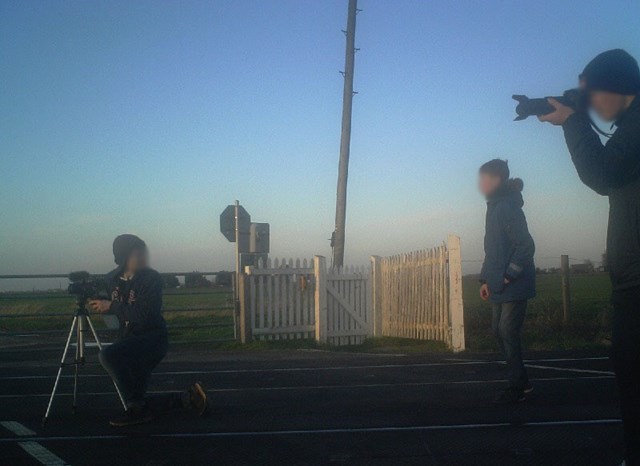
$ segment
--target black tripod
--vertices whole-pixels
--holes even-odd
[[[49,401],[47,409],[42,421],[43,426],[46,424],[56,393],[63,368],[67,366],[74,366],[75,370],[74,375],[73,404],[73,413],[75,413],[77,406],[77,394],[79,370],[85,363],[85,335],[88,326],[100,351],[102,346],[86,308],[86,299],[80,297],[77,302],[78,307],[74,314],[71,326],[66,342],[61,361]],[[76,334],[76,353],[73,362],[66,362],[67,356],[74,330]],[[116,384],[114,383],[116,391],[126,411],[126,405],[122,395]]]

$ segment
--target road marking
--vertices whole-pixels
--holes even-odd
[[[525,366],[529,368],[548,370],[565,371],[578,373],[593,374],[615,376],[614,372],[610,371],[603,371],[583,369],[572,368],[568,368],[549,366],[536,365],[525,363]]]
[[[524,362],[564,362],[587,361],[597,361],[610,360],[610,357],[586,357],[582,358],[552,358],[530,359],[524,359]],[[456,361],[473,362],[480,363],[501,362],[505,362],[502,360],[495,360],[491,361],[483,360],[476,360],[457,358],[446,358],[442,360],[455,362]]]
[[[407,354],[399,353],[374,353],[368,352],[366,353],[354,351],[340,351],[340,354],[354,355],[361,356],[383,357],[398,358],[403,358],[408,356]],[[302,348],[297,350],[298,352],[305,353],[337,353],[332,350],[306,348]]]
[[[279,368],[266,368],[215,370],[176,371],[154,372],[154,376],[169,375],[167,376],[184,375],[229,374],[256,373],[283,372],[304,372],[327,371],[357,370],[368,369],[388,369],[407,368],[461,366],[470,365],[492,365],[498,363],[504,363],[504,361],[498,360],[479,361],[475,360],[452,359],[445,362],[406,364],[392,364],[345,366],[305,367]],[[607,360],[607,356],[597,358],[575,358],[553,359],[537,359],[525,360],[525,363],[534,362],[567,362],[584,361]],[[34,376],[6,376],[0,377],[0,380],[22,380],[53,379],[56,375],[36,375]],[[82,374],[82,378],[91,378],[108,377],[107,373],[99,374]],[[61,377],[65,378],[72,378],[73,375],[68,374]]]
[[[510,428],[540,427],[556,427],[590,425],[617,425],[622,423],[621,419],[590,419],[586,420],[538,421],[519,423],[488,423],[441,425],[398,426],[378,427],[339,428],[261,431],[212,432],[172,433],[149,434],[146,438],[204,438],[227,437],[248,437],[306,435],[353,433],[374,433],[426,431],[468,430],[512,427]],[[129,435],[108,435],[57,436],[35,438],[38,442],[55,441],[74,441],[119,440],[124,439],[131,440]],[[16,439],[0,439],[0,443],[16,442]]]
[[[415,387],[480,384],[502,384],[508,381],[502,379],[492,379],[488,380],[441,381],[433,382],[395,383],[360,384],[340,385],[296,386],[249,387],[237,388],[221,388],[215,389],[211,388],[207,391],[213,393],[235,392],[268,391],[320,390],[333,389],[352,389],[375,388],[400,387]],[[602,380],[613,379],[614,377],[610,375],[600,375],[600,376],[541,378],[530,379],[535,382],[542,382],[596,380]],[[50,393],[43,394],[30,394],[0,395],[0,399],[17,398],[28,398],[49,397]],[[116,392],[83,392],[83,395],[96,396],[114,396]],[[151,394],[180,393],[182,391],[147,391]],[[73,393],[56,393],[56,396],[73,396]]]
[[[36,433],[22,424],[18,422],[14,421],[0,421],[0,425],[13,433],[18,436],[32,436],[36,435]]]
[[[413,431],[456,430],[463,430],[493,428],[510,427],[539,427],[544,426],[551,427],[555,426],[596,425],[601,425],[620,424],[622,421],[618,419],[600,419],[596,420],[577,420],[555,421],[542,421],[518,423],[488,423],[445,425],[417,426],[379,427],[349,428],[325,429],[292,430],[270,431],[238,432],[219,432],[187,433],[155,434],[159,437],[181,438],[204,437],[260,436],[296,435],[350,433],[402,432]]]
[[[35,459],[45,466],[70,466],[65,461],[47,449],[39,443],[32,441],[26,442],[18,442],[19,446],[22,448]]]
[[[524,362],[563,362],[586,361],[595,361],[610,360],[610,357],[588,357],[584,358],[559,358],[537,359],[525,359]]]

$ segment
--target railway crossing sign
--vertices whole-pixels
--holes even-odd
[[[236,205],[228,205],[220,215],[220,232],[231,242],[236,242]],[[249,236],[251,225],[251,215],[240,205],[237,206],[238,212],[238,233],[242,236]]]

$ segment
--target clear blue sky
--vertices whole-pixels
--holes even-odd
[[[274,256],[330,255],[328,240],[333,224],[341,110],[342,78],[346,0],[230,1],[2,1],[0,14],[0,273],[65,272],[75,269],[104,270],[111,268],[110,242],[117,233],[136,232],[149,243],[158,270],[231,268],[233,247],[218,233],[218,214],[238,197],[256,221],[270,221]],[[441,2],[360,0],[358,22],[354,112],[347,231],[347,263],[365,264],[370,254],[386,254],[434,246],[451,231],[462,235],[464,259],[482,259],[484,203],[475,190],[476,169],[482,162],[494,157],[509,158],[513,174],[525,179],[526,212],[543,267],[557,263],[543,258],[568,253],[573,257],[598,259],[604,248],[607,202],[579,183],[558,129],[530,121],[515,123],[511,94],[550,95],[576,85],[577,74],[594,54],[619,46],[640,57],[639,2],[480,1]]]

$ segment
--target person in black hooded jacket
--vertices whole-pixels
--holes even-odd
[[[598,194],[608,196],[610,206],[607,239],[607,256],[613,290],[612,297],[613,311],[612,358],[619,387],[626,448],[625,457],[627,466],[640,466],[640,97],[640,69],[636,60],[624,50],[616,49],[601,53],[588,64],[580,76],[580,86],[587,94],[590,107],[604,120],[613,123],[617,129],[605,145],[593,130],[587,109],[575,110],[552,99],[548,99],[555,111],[538,119],[562,126],[567,146],[580,179]]]
[[[509,386],[497,394],[495,403],[512,403],[524,400],[526,393],[532,390],[522,358],[521,339],[521,332],[525,317],[528,300],[534,297],[536,293],[535,287],[534,242],[529,232],[525,216],[522,209],[524,202],[522,196],[523,182],[519,179],[510,179],[509,167],[506,161],[494,159],[481,166],[479,176],[479,188],[487,199],[487,209],[484,245],[485,255],[481,273],[481,299],[491,301],[493,310],[492,327],[500,347],[506,359],[509,377]]]
[[[160,274],[148,266],[148,256],[145,242],[135,235],[125,234],[117,237],[113,244],[114,257],[117,267],[106,276],[111,300],[98,299],[89,301],[90,307],[96,312],[116,314],[120,324],[120,334],[118,340],[109,346],[105,345],[99,354],[100,361],[122,393],[127,408],[125,414],[110,421],[111,426],[119,427],[149,422],[152,418],[154,413],[179,408],[192,408],[204,415],[208,408],[207,394],[201,382],[194,383],[184,393],[158,394],[151,396],[146,396],[147,387],[153,370],[166,355],[168,347],[168,336],[166,324],[161,314],[163,281]]]

